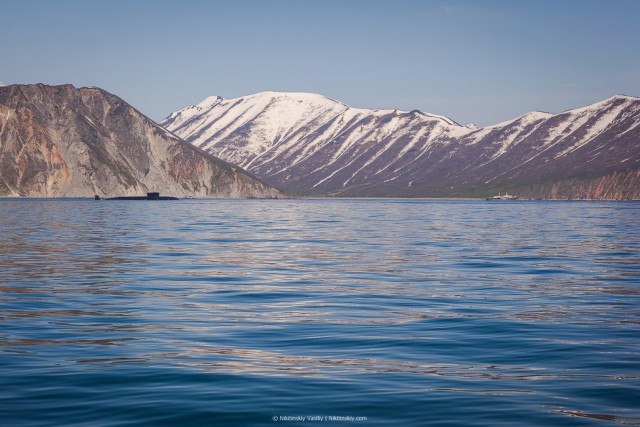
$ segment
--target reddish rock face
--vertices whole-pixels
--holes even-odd
[[[240,168],[225,162],[190,145],[151,121],[121,99],[98,88],[75,88],[71,85],[53,86],[38,84],[0,87],[0,196],[79,197],[102,197],[142,195],[150,191],[180,197],[281,197],[281,193],[248,174]]]

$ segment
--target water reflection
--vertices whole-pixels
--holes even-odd
[[[609,421],[624,425],[640,425],[640,417],[636,416],[629,416],[619,415],[605,414],[589,413],[580,411],[572,410],[554,410],[549,412],[554,412],[568,415],[574,417],[588,418],[588,419],[604,421]]]
[[[640,357],[637,347],[640,257],[639,205],[620,203],[515,203],[508,206],[473,202],[330,200],[268,201],[182,201],[175,203],[95,203],[91,201],[1,201],[0,214],[6,220],[0,227],[0,359],[6,384],[21,382],[16,373],[23,367],[108,370],[128,365],[246,376],[318,379],[361,383],[363,397],[394,382],[406,390],[528,397],[529,411],[560,399],[574,399],[585,390],[624,384],[636,394]],[[602,400],[603,415],[566,404],[557,413],[620,423],[632,423],[635,417],[611,415],[617,408]]]

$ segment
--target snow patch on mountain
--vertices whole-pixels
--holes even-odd
[[[337,162],[348,152],[365,141],[383,142],[385,146],[393,145],[391,141],[401,139],[404,135],[403,129],[418,123],[428,127],[437,124],[443,134],[457,136],[468,133],[470,129],[459,125],[452,120],[443,116],[412,111],[355,108],[318,94],[306,93],[263,92],[252,95],[230,99],[223,99],[219,97],[208,97],[200,103],[172,114],[161,123],[166,128],[203,149],[216,154],[246,168],[256,167],[283,156],[288,158],[287,166],[280,166],[285,169],[303,162],[318,150],[329,145],[334,146],[328,159],[329,163]],[[383,154],[384,149],[376,157]]]
[[[630,97],[615,96],[606,100],[587,107],[571,111],[570,114],[577,119],[574,120],[585,127],[585,132],[581,139],[556,155],[557,158],[568,154],[580,148],[608,129],[620,115],[633,101]]]

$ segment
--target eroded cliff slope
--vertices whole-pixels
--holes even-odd
[[[181,197],[251,197],[268,198],[282,196],[280,192],[237,167],[219,159],[183,141],[143,115],[120,98],[98,88],[76,88],[70,85],[52,86],[37,84],[0,86],[0,196],[80,197],[140,195],[151,191]]]

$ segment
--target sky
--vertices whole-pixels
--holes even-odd
[[[264,91],[315,92],[360,108],[418,110],[447,116],[461,124],[472,123],[483,126],[499,123],[531,111],[559,112],[593,103],[617,94],[640,96],[640,0],[225,0],[177,1],[113,0],[0,0],[0,80],[7,84],[23,83],[72,84],[78,87],[95,85],[119,96],[157,122],[176,110],[195,104],[211,95],[233,98]]]

